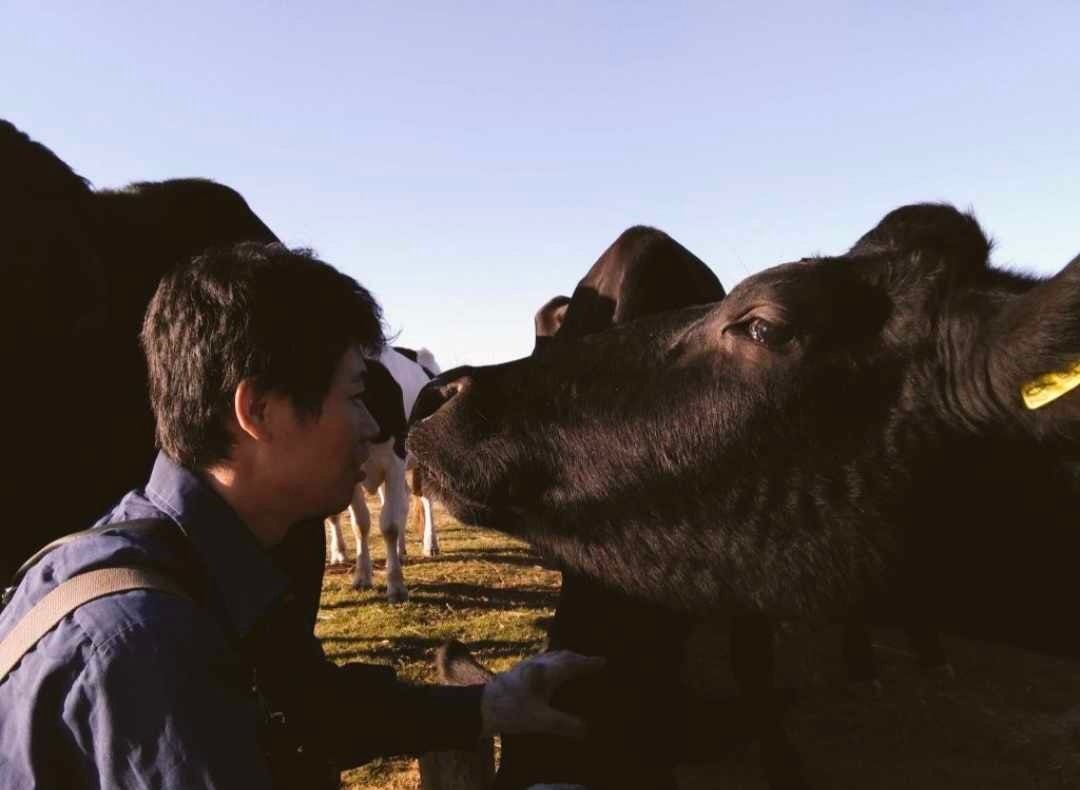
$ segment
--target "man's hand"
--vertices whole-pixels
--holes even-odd
[[[553,651],[534,656],[495,676],[485,687],[481,702],[482,729],[485,736],[497,733],[518,734],[551,734],[581,739],[585,734],[585,724],[578,718],[552,708],[549,701],[554,691],[566,681],[598,671],[604,664],[604,658],[588,657],[567,651]]]

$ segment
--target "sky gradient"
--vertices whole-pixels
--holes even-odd
[[[599,254],[627,226],[641,222],[663,228],[709,264],[727,286],[766,266],[820,252],[841,252],[888,211],[908,201],[941,200],[972,210],[996,241],[995,262],[1050,274],[1080,252],[1080,9],[1076,2],[959,4],[901,3],[728,4],[724,3],[395,3],[231,4],[37,3],[0,1],[0,114],[53,150],[99,188],[168,177],[203,176],[231,185],[288,244],[308,246],[373,290],[403,344],[430,347],[444,367],[504,361],[532,350],[532,314],[547,298],[570,290]]]

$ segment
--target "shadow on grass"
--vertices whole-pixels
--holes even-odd
[[[470,563],[481,561],[527,568],[539,567],[549,570],[555,570],[546,562],[532,553],[515,551],[506,549],[458,549],[432,558],[420,558],[420,562],[436,564],[463,563]]]
[[[559,570],[531,551],[502,547],[488,549],[478,548],[462,548],[449,551],[433,557],[425,557],[418,552],[408,554],[404,560],[406,569],[413,563],[428,564],[470,563],[482,561],[519,567],[537,567],[549,570]],[[325,575],[331,576],[351,574],[355,564],[350,561],[346,563],[327,564],[324,571]],[[377,571],[385,569],[385,559],[380,557],[372,559],[372,568]]]
[[[557,601],[558,594],[557,590],[520,588],[504,589],[484,585],[455,582],[435,583],[424,583],[418,582],[409,586],[409,601],[401,606],[420,604],[437,607],[466,608],[505,611],[525,609],[553,609]],[[376,588],[375,592],[365,592],[360,599],[352,598],[322,603],[321,610],[345,610],[380,604],[390,606],[398,606],[387,602],[384,589]]]
[[[489,586],[454,582],[417,584],[410,592],[410,600],[414,603],[438,606],[477,608],[492,610],[517,610],[522,609],[553,608],[557,600],[557,592],[553,590],[516,588],[512,589],[493,588]]]
[[[376,588],[375,592],[366,591],[362,599],[349,598],[349,599],[331,602],[323,602],[319,610],[351,609],[379,604],[390,605],[387,600],[385,592],[385,588],[381,589]]]
[[[335,646],[333,653],[335,660],[364,660],[389,659],[395,662],[409,661],[432,664],[436,649],[448,640],[444,638],[431,638],[412,636],[378,637],[330,636],[322,639],[323,644]],[[485,661],[493,659],[510,657],[517,658],[537,650],[539,642],[532,640],[516,640],[508,641],[484,639],[469,642],[467,646],[473,655]]]

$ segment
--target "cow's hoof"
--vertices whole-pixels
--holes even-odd
[[[387,592],[387,598],[390,604],[394,604],[405,603],[408,599],[408,591],[403,588],[390,588]]]
[[[338,565],[347,563],[347,559],[344,554],[339,552],[337,553],[333,553],[330,555],[329,562],[330,565]]]
[[[354,590],[360,591],[373,589],[373,584],[371,578],[354,577],[352,584]]]
[[[423,557],[432,557],[437,556],[441,553],[438,544],[434,546],[427,546],[423,547],[422,551]]]

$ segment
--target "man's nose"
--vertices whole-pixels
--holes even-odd
[[[454,398],[459,396],[468,390],[473,384],[472,367],[461,367],[447,372],[431,380],[420,392],[414,405],[409,421],[411,426],[432,415]]]

